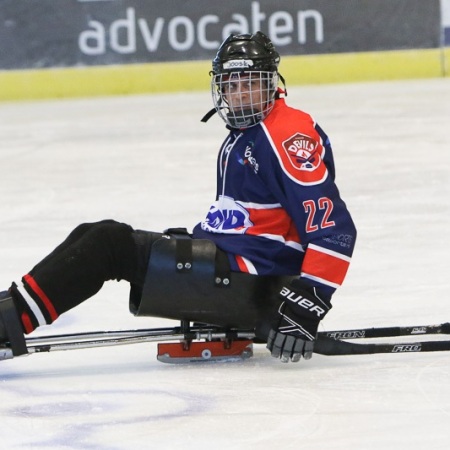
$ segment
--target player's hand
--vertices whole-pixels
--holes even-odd
[[[274,320],[267,341],[267,347],[273,357],[278,358],[285,363],[290,361],[297,362],[302,358],[311,359],[314,347],[314,343],[320,321],[326,314],[331,309],[331,305],[321,299],[316,295],[303,287],[301,281],[296,280],[288,287],[283,287],[280,292],[279,296],[282,300],[278,310],[278,315]]]

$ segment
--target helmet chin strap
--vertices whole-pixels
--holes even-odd
[[[283,76],[279,73],[278,74],[279,80],[282,82],[283,86],[284,97],[287,97],[287,90],[285,80]],[[279,94],[277,91],[276,96],[276,98],[279,98]]]
[[[206,123],[212,116],[218,112],[218,108],[214,107],[212,109],[205,114],[201,120],[201,122],[202,122]],[[210,75],[214,74],[212,73],[214,72],[210,72]],[[225,108],[221,106],[220,108]],[[222,102],[222,99],[219,101]]]
[[[205,114],[201,120],[201,122],[202,122],[206,123],[216,112],[217,114],[217,109],[215,108],[213,108]]]
[[[242,120],[240,123],[239,118],[242,116],[237,116],[232,113],[228,113],[227,115],[231,128],[243,128],[258,124],[259,120],[254,120],[255,114],[250,110],[243,110]],[[205,114],[200,121],[206,123],[214,114],[218,112],[217,108],[213,108]],[[246,112],[249,112],[248,116],[247,117]],[[225,109],[225,106],[220,108]]]

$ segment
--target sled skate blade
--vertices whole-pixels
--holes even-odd
[[[196,362],[219,361],[238,361],[247,359],[253,356],[253,342],[250,340],[238,340],[230,342],[218,341],[195,342],[159,343],[157,357],[158,361],[166,363],[175,363],[175,364]]]

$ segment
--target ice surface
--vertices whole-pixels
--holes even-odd
[[[259,449],[343,449],[384,450],[448,449],[450,436],[450,353],[328,357],[316,355],[311,361],[285,365],[271,358],[263,346],[255,346],[255,357],[245,362],[174,366],[157,362],[155,343],[131,346],[34,355],[0,363],[0,448],[5,449]],[[215,157],[225,130],[217,116],[206,125],[198,121],[211,106],[207,89],[202,93],[0,104],[0,286],[7,288],[12,280],[18,280],[81,222],[112,218],[132,224],[136,228],[159,230],[171,226],[192,226],[204,216],[215,193]],[[334,308],[322,325],[322,330],[369,326],[430,324],[450,321],[449,282],[450,256],[450,79],[369,83],[289,88],[288,102],[313,114],[330,136],[334,147],[338,184],[358,227],[359,235],[355,256],[346,283],[334,297]],[[170,321],[133,317],[128,311],[128,284],[109,282],[97,296],[35,334],[134,328],[173,325]]]

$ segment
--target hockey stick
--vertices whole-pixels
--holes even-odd
[[[383,343],[360,343],[346,342],[345,340],[351,339],[380,338],[406,336],[411,336],[415,337],[438,334],[445,335],[450,334],[450,323],[438,324],[440,325],[389,327],[367,328],[360,329],[320,332],[313,352],[324,355],[357,355],[381,353],[399,353],[422,352],[450,351],[450,340],[405,342]]]
[[[450,340],[440,341],[426,341],[395,343],[356,343],[338,340],[325,336],[320,336],[316,342],[314,352],[319,354],[331,356],[336,355],[365,355],[379,353],[400,353],[450,351]]]
[[[341,340],[342,339],[376,338],[407,336],[415,336],[437,334],[450,334],[450,323],[449,322],[437,325],[417,326],[376,327],[378,328],[367,328],[347,330],[321,332],[319,335]]]

